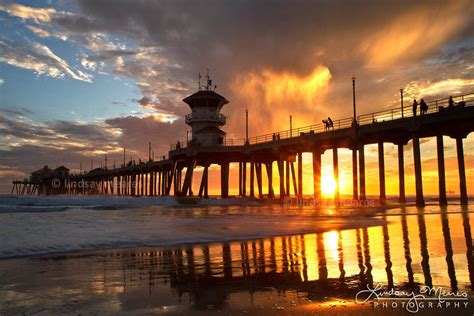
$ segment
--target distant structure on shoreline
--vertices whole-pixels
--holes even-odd
[[[12,194],[16,190],[16,194],[25,195],[45,195],[66,194],[68,193],[67,182],[70,178],[69,169],[64,166],[58,167],[54,170],[45,165],[44,167],[31,173],[30,178],[22,181],[14,181],[13,184]],[[55,183],[53,184],[53,179]]]
[[[227,119],[221,112],[222,107],[229,102],[226,98],[216,93],[208,74],[205,87],[199,83],[198,91],[182,100],[191,108],[191,113],[185,116],[185,121],[192,129],[191,139],[175,142],[166,156],[159,160],[150,159],[146,162],[130,162],[119,167],[107,168],[97,168],[86,173],[70,175],[68,169],[62,166],[54,170],[45,167],[33,173],[29,180],[13,181],[12,194],[106,194],[140,196],[194,196],[194,171],[197,166],[203,169],[197,197],[208,198],[209,168],[213,163],[220,166],[221,198],[229,197],[229,172],[231,163],[238,164],[238,196],[275,198],[284,199],[293,193],[296,198],[303,198],[303,174],[302,153],[311,151],[313,162],[313,193],[315,199],[321,199],[321,155],[327,150],[332,150],[334,177],[336,184],[334,199],[339,200],[339,187],[338,148],[344,148],[352,150],[353,200],[366,201],[365,163],[364,145],[378,144],[379,194],[380,204],[386,204],[384,143],[389,142],[398,146],[399,202],[405,203],[404,147],[412,139],[415,172],[416,202],[420,206],[424,205],[420,138],[436,136],[437,142],[439,184],[439,202],[443,205],[447,204],[443,136],[448,136],[456,140],[460,184],[459,191],[461,204],[468,204],[463,146],[463,139],[474,130],[474,93],[448,97],[423,103],[423,111],[417,116],[415,105],[403,107],[403,93],[401,93],[401,107],[357,116],[355,106],[355,77],[353,77],[354,116],[338,120],[331,120],[331,129],[326,128],[322,123],[248,138],[248,117],[246,112],[246,135],[244,139],[226,139],[226,133],[221,129],[226,123]],[[275,194],[273,184],[273,166],[277,167],[279,179],[279,193]],[[263,168],[266,172],[266,188],[263,187]]]

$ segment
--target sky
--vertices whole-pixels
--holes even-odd
[[[228,116],[227,139],[244,137],[245,109],[249,110],[250,137],[289,128],[289,115],[293,115],[293,127],[315,124],[330,115],[334,119],[352,116],[352,75],[356,76],[358,115],[399,106],[399,88],[404,88],[406,100],[423,98],[427,100],[474,91],[474,3],[468,0],[446,1],[294,1],[189,1],[74,0],[64,1],[0,1],[0,193],[9,193],[12,179],[22,179],[41,167],[65,165],[73,170],[90,169],[92,159],[95,167],[102,165],[107,153],[109,165],[122,162],[123,148],[127,149],[127,158],[147,159],[150,140],[156,157],[167,154],[170,144],[186,138],[184,115],[191,111],[181,100],[198,89],[198,72],[204,75],[208,68],[219,92],[231,102],[222,111]],[[437,194],[437,184],[435,139],[422,139],[423,174],[426,194]],[[448,189],[459,193],[454,141],[445,138]],[[377,147],[368,146],[366,152],[368,193],[378,193]],[[386,143],[387,194],[396,194],[396,147]],[[464,142],[469,194],[474,194],[474,139],[471,134]],[[342,192],[350,194],[350,152],[340,152]],[[409,194],[414,192],[411,178],[413,162],[410,143],[406,148],[407,189]],[[331,177],[331,154],[329,150],[323,157],[323,177]],[[305,164],[312,158],[305,156]]]

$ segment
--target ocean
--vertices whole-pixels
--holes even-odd
[[[394,289],[419,293],[426,287],[443,289],[447,293],[465,293],[466,298],[457,302],[467,306],[441,305],[431,308],[418,305],[420,314],[453,312],[472,316],[474,268],[471,228],[474,222],[470,208],[454,204],[442,208],[432,202],[422,209],[412,205],[368,208],[301,207],[259,202],[253,199],[211,199],[205,203],[171,198],[71,197],[0,197],[0,314],[42,314],[46,315],[87,314],[135,315],[140,314],[247,314],[266,315],[278,312],[282,314],[345,313],[375,314],[408,312],[405,306],[374,305],[377,300],[362,304],[356,298],[358,292],[372,288]]]

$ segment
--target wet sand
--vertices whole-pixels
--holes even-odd
[[[0,315],[24,314],[55,315],[102,315],[106,314],[129,315],[155,314],[172,315],[245,315],[310,315],[317,314],[340,315],[392,315],[409,314],[399,300],[394,308],[391,300],[387,307],[374,306],[375,299],[360,305],[354,301],[355,295],[362,290],[380,285],[386,288],[418,292],[422,286],[439,287],[449,292],[466,292],[467,298],[459,302],[468,306],[454,307],[454,301],[448,306],[429,308],[425,305],[417,314],[428,315],[444,315],[448,313],[459,315],[472,315],[474,311],[473,293],[474,269],[471,229],[474,215],[467,211],[451,213],[426,213],[422,209],[408,215],[403,211],[390,212],[397,215],[379,216],[381,225],[369,227],[343,229],[311,234],[283,236],[252,240],[206,244],[185,245],[168,248],[148,248],[78,253],[0,260]]]

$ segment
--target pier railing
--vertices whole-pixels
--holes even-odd
[[[271,141],[276,137],[277,140],[301,136],[302,133],[306,134],[312,132],[317,133],[326,132],[351,127],[353,123],[353,118],[351,117],[333,121],[333,126],[328,128],[322,123],[312,125],[288,130],[256,136],[249,139],[249,144],[253,144]],[[407,102],[410,104],[403,107],[403,110],[401,107],[360,115],[357,118],[358,125],[364,125],[400,119],[414,116],[412,102]],[[418,104],[416,115],[417,116],[445,111],[461,107],[474,106],[474,93],[467,94],[452,96],[454,104],[451,108],[449,105],[449,97],[426,102],[428,107],[428,108],[425,114],[420,114],[420,104]]]
[[[474,93],[468,93],[470,94],[454,95],[452,96],[454,104],[450,106],[449,98],[443,98],[426,102],[428,108],[423,115],[420,111],[420,100],[418,100],[418,105],[415,113],[413,112],[413,100],[405,100],[405,106],[366,114],[357,116],[357,121],[358,125],[364,125],[385,122],[412,117],[452,110],[463,107],[474,106]],[[253,144],[263,143],[283,139],[287,139],[300,136],[304,134],[329,132],[340,129],[348,128],[353,125],[353,118],[350,117],[341,119],[334,120],[332,126],[327,127],[323,122],[307,126],[260,135],[249,138],[248,143]],[[222,146],[240,146],[245,144],[245,139],[225,139]],[[188,142],[184,141],[180,143],[179,148],[174,144],[170,146],[171,150],[187,147]]]
[[[453,106],[449,107],[449,97],[426,102],[428,108],[425,114],[421,114],[419,99],[415,114],[413,110],[413,100],[406,100],[405,104],[408,104],[402,108],[400,107],[371,113],[358,116],[358,124],[361,125],[382,122],[411,117],[451,110],[454,109],[465,106],[465,107],[474,105],[474,93],[452,96],[454,102]]]

